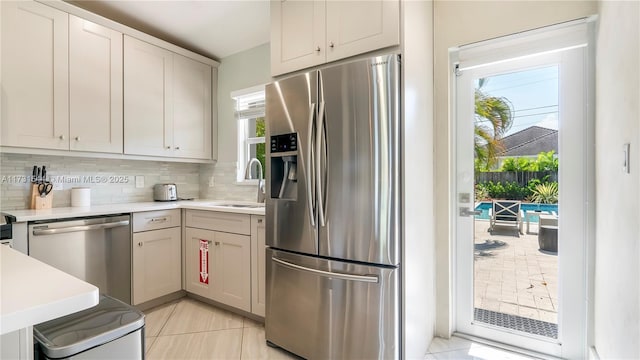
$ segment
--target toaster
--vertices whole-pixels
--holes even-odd
[[[177,201],[177,189],[175,184],[155,184],[154,187],[154,201]]]

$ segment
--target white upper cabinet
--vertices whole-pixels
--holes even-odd
[[[399,1],[381,0],[369,1],[326,1],[326,32],[328,48],[326,58],[328,62],[382,48],[400,44],[399,27]]]
[[[206,159],[211,158],[212,114],[212,70],[211,66],[202,63],[174,53],[173,70],[173,108],[174,112],[173,121],[173,156],[178,157]]]
[[[274,76],[306,68],[387,47],[400,44],[400,0],[355,1],[295,0],[276,0],[271,2],[271,69]]]
[[[173,126],[172,89],[173,57],[171,52],[154,45],[124,35],[124,154],[160,156],[170,156],[172,148]]]
[[[211,66],[188,58],[151,44],[124,35],[124,154],[158,156],[182,158],[211,159],[211,110],[212,95],[211,88],[212,70]]]
[[[1,145],[5,146],[28,147],[50,149],[69,149],[68,49],[68,14],[39,3],[22,1],[2,1],[1,39],[2,43],[2,84]]]
[[[109,153],[123,153],[123,146],[122,59],[122,33],[69,14],[69,128],[70,140],[69,145],[71,150],[104,152]]]
[[[276,75],[325,63],[326,50],[325,29],[325,1],[271,1],[271,64],[272,74]]]

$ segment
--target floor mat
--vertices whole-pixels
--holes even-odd
[[[558,335],[558,328],[557,324],[542,321],[493,311],[478,308],[474,308],[474,319],[481,322],[506,328],[556,339]]]

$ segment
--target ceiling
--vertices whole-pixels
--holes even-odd
[[[65,0],[75,5],[97,14],[206,56],[217,60],[254,47],[269,42],[270,33],[269,0],[203,0],[199,1],[185,0],[127,0]]]

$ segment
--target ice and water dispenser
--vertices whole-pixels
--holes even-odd
[[[296,133],[283,134],[271,136],[270,143],[270,193],[271,199],[297,200],[298,157],[298,139]]]

